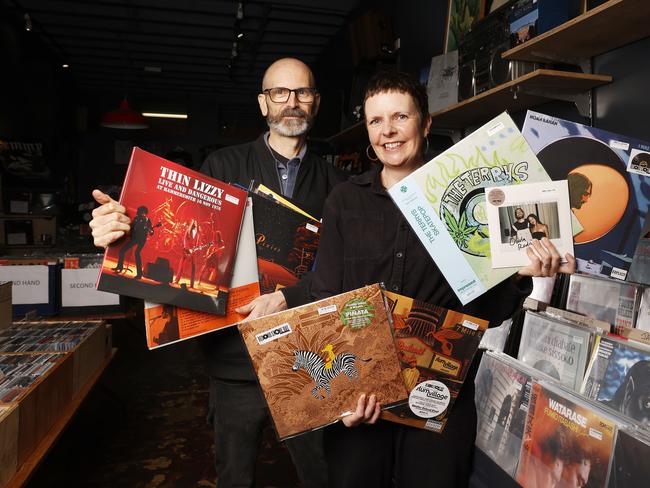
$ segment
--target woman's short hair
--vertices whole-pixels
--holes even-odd
[[[407,73],[396,71],[380,71],[374,75],[369,81],[366,87],[364,98],[364,107],[368,98],[381,93],[394,92],[404,93],[410,95],[414,101],[421,118],[421,123],[424,124],[428,115],[428,99],[426,91],[423,85],[414,77]]]

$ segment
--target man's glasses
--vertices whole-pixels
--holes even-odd
[[[304,103],[309,103],[313,102],[318,92],[315,88],[304,87],[295,89],[291,89],[283,87],[274,87],[276,88],[264,89],[263,93],[267,94],[274,103],[283,103],[287,102],[292,92],[294,93],[298,101]]]

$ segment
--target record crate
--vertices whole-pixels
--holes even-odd
[[[84,321],[77,321],[49,319],[45,321],[24,322],[14,323],[15,326],[25,327],[34,326],[46,326],[57,328],[73,327],[88,324],[94,326],[88,335],[81,340],[74,348],[65,351],[55,350],[41,350],[40,353],[64,353],[71,356],[72,366],[72,389],[73,397],[77,394],[103,364],[111,353],[112,347],[111,326],[102,320]]]
[[[73,397],[73,357],[68,354],[56,354],[53,366],[10,402],[4,403],[0,402],[0,406],[16,405],[18,413],[18,433],[16,447],[16,460],[17,466],[21,466],[37,447],[55,423],[63,414]],[[0,353],[0,361],[5,360],[11,356],[29,357],[34,358],[43,354],[32,354]]]
[[[0,487],[5,486],[17,471],[18,463],[17,464],[18,442],[19,418],[19,412],[17,404],[0,405]]]

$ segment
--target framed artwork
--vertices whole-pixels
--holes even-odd
[[[484,16],[486,0],[449,0],[444,44],[446,53],[458,49],[458,44],[466,32],[470,30],[476,21],[480,20]]]

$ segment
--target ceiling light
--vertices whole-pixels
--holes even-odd
[[[100,125],[107,128],[126,129],[144,129],[148,128],[148,124],[143,116],[139,113],[131,109],[126,98],[121,101],[119,108],[103,115]]]
[[[243,32],[239,32],[237,35],[237,39],[242,39],[244,37],[244,33]]]
[[[162,118],[183,119],[187,119],[188,115],[186,114],[174,113],[162,113],[148,112],[144,112],[141,114],[145,117]]]
[[[62,68],[66,69],[70,67],[69,66],[68,64],[62,64]]]
[[[162,68],[158,66],[145,66],[144,69],[145,72],[156,73],[160,73],[162,72]]]
[[[238,20],[242,20],[244,17],[244,10],[243,1],[239,1],[237,5],[236,17]]]
[[[30,17],[29,14],[25,13],[24,16],[25,25],[25,29],[28,33],[29,32],[32,30],[32,22]]]
[[[238,55],[238,45],[237,41],[233,41],[232,49],[231,52],[231,56],[232,58],[236,58]]]

